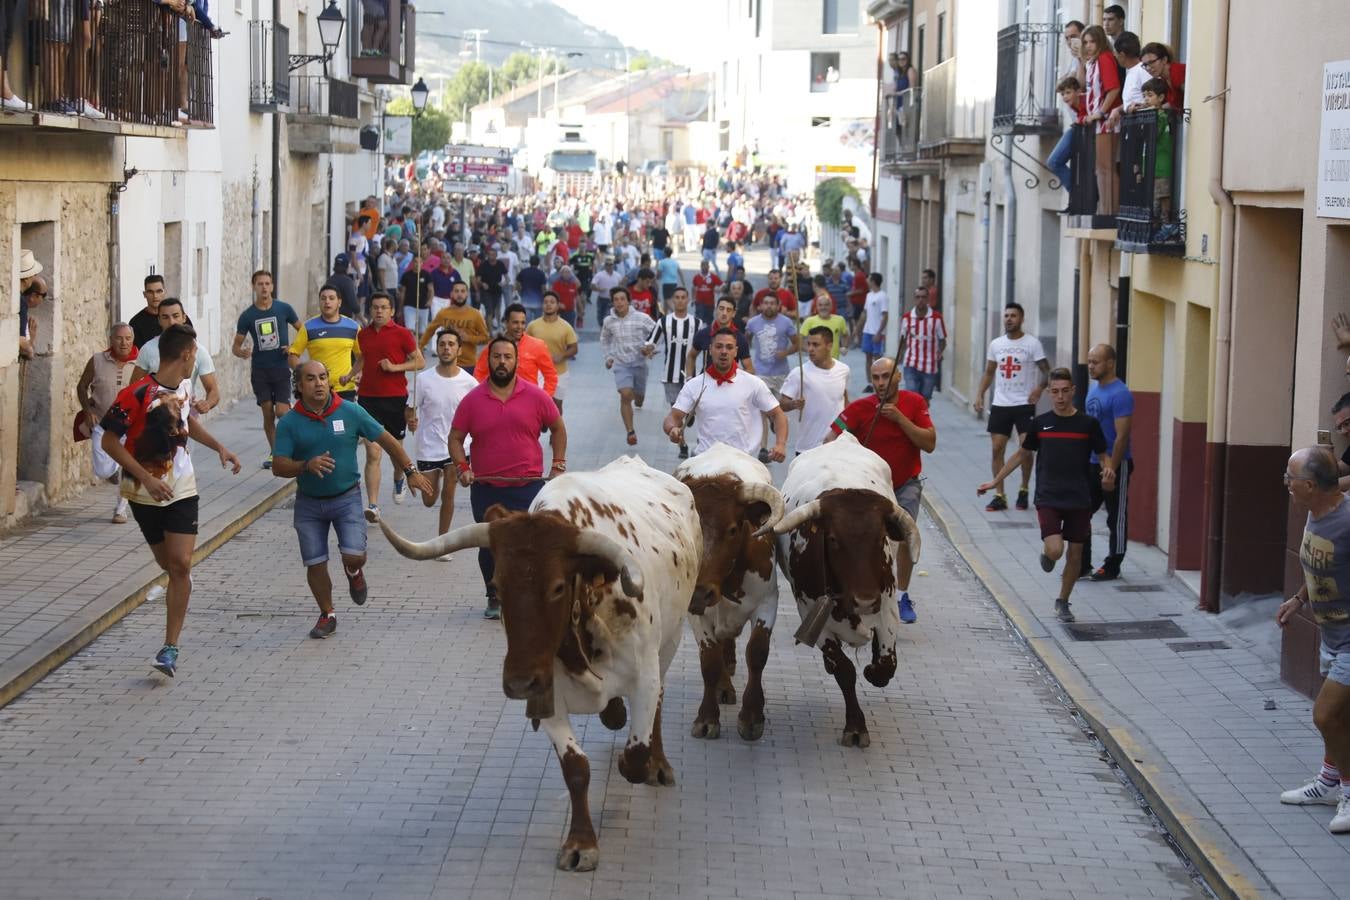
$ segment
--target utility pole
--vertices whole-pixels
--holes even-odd
[[[625,61],[624,70],[625,123],[625,144],[624,161],[626,166],[631,170],[631,125],[630,92],[631,64],[629,48],[624,46],[624,57]]]
[[[490,32],[488,29],[464,29],[463,33],[467,37],[472,37],[475,42],[475,61],[481,64],[481,43],[483,36]]]
[[[546,48],[542,47],[537,48],[539,56],[539,61],[537,67],[537,100],[536,119],[542,118],[542,99],[544,68],[544,56]]]

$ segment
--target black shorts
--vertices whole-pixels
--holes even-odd
[[[662,283],[662,296],[664,300],[672,299],[676,290],[681,286],[673,283]]]
[[[165,539],[166,532],[180,534],[197,535],[198,529],[199,497],[193,496],[162,506],[158,506],[134,502],[130,503],[131,512],[148,544],[152,546],[162,543]]]
[[[1025,436],[1030,429],[1035,413],[1035,405],[1026,404],[1014,406],[994,406],[990,407],[987,429],[987,433],[1010,436],[1015,427],[1021,436]]]
[[[337,396],[348,402],[357,402],[358,397],[358,393],[356,389],[349,390],[336,392]]]
[[[257,404],[260,406],[279,403],[291,405],[293,398],[292,372],[288,366],[281,367],[253,368],[251,372],[251,382]]]
[[[358,400],[359,405],[367,411],[382,427],[396,438],[402,440],[405,434],[406,428],[405,417],[406,397],[372,397],[360,396]]]
[[[448,457],[444,459],[431,461],[422,460],[418,460],[416,464],[418,472],[425,472],[440,471],[449,468],[453,465],[453,460]]]

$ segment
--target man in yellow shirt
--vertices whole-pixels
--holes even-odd
[[[568,378],[568,360],[574,358],[578,351],[578,338],[573,328],[560,314],[560,299],[553,290],[546,290],[543,295],[543,316],[529,323],[525,333],[539,339],[546,345],[557,370],[558,380],[553,396],[555,404],[561,412]]]
[[[469,289],[467,283],[462,281],[452,284],[449,304],[438,312],[420,338],[419,347],[423,349],[440,329],[452,326],[457,330],[461,338],[458,354],[458,365],[472,372],[476,362],[478,347],[489,339],[489,333],[484,319],[480,312],[468,303]]]
[[[293,370],[300,364],[302,354],[308,351],[309,359],[321,363],[327,368],[331,385],[342,398],[352,402],[356,400],[356,377],[360,370],[361,356],[357,341],[359,325],[354,319],[340,314],[341,299],[336,287],[325,285],[319,292],[320,315],[305,321],[288,349],[288,361]]]
[[[806,337],[814,327],[827,327],[835,334],[831,350],[832,358],[839,359],[842,352],[846,352],[848,348],[849,324],[844,317],[834,312],[834,300],[822,284],[814,283],[815,305],[815,313],[801,322],[800,333]]]

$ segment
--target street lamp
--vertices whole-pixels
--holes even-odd
[[[291,54],[289,62],[289,71],[295,71],[312,62],[321,62],[324,66],[326,75],[328,63],[335,55],[345,24],[345,19],[338,8],[336,0],[329,0],[328,6],[317,16],[317,21],[320,39],[324,52],[320,54]]]
[[[429,95],[429,90],[425,83],[421,76],[411,89],[411,99],[414,110],[415,117],[420,117],[426,106]]]

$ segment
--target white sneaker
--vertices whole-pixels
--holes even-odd
[[[13,111],[26,111],[28,107],[26,102],[16,94],[6,98],[0,98],[0,107],[6,110]]]
[[[146,597],[146,602],[158,602],[164,600],[166,596],[166,588],[161,585],[153,585],[148,591]]]
[[[407,488],[406,479],[398,479],[394,481],[393,499],[396,505],[401,505],[406,498],[408,492]]]
[[[1319,778],[1314,778],[1310,783],[1299,788],[1283,792],[1280,797],[1280,801],[1285,804],[1298,805],[1316,805],[1345,806],[1342,800],[1342,794],[1338,785],[1328,787]],[[1346,807],[1346,830],[1350,832],[1350,807]]]
[[[111,521],[115,524],[124,524],[128,521],[129,509],[129,501],[123,497],[119,497]]]
[[[94,119],[105,119],[108,117],[92,103],[83,99],[80,103],[80,115]]]
[[[449,553],[437,557],[437,561],[447,562],[451,562],[453,558],[453,555]]]
[[[1341,834],[1346,833],[1350,833],[1350,797],[1342,797],[1340,801],[1335,815],[1328,826],[1331,833]]]

